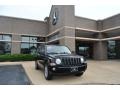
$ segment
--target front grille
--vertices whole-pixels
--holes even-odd
[[[81,59],[80,58],[68,57],[63,57],[61,58],[62,62],[62,65],[65,66],[77,66],[81,64]]]

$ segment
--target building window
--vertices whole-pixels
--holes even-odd
[[[21,53],[25,53],[23,54],[29,53],[29,43],[21,43]]]
[[[114,59],[116,57],[115,46],[115,41],[108,41],[108,58],[110,59]]]
[[[30,42],[32,42],[36,43],[37,41],[37,37],[30,37]]]
[[[2,40],[2,35],[0,35],[0,40]]]
[[[41,37],[29,36],[22,36],[21,49],[21,53],[24,54],[34,54],[35,53],[37,48],[40,44],[45,42],[45,37]]]
[[[1,34],[0,37],[0,54],[10,54],[11,52],[11,35],[5,35]]]
[[[3,40],[7,41],[11,41],[11,36],[9,35],[3,35]]]
[[[29,37],[25,36],[22,37],[22,42],[29,42]]]
[[[118,40],[111,40],[113,41],[108,41],[108,59],[120,59],[120,41]]]
[[[88,42],[84,41],[86,42],[82,41],[76,41],[76,53],[79,55],[81,55],[88,59],[93,59],[93,43],[92,42]]]

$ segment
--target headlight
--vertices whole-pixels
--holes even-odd
[[[61,60],[60,59],[56,59],[55,63],[56,61],[56,64],[61,64]]]
[[[84,63],[84,59],[85,58],[81,57],[81,63]]]

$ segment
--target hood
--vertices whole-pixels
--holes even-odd
[[[79,57],[79,58],[83,57],[83,56],[72,54],[49,54],[50,57],[54,58],[67,57],[75,57],[73,58],[77,57],[75,58]]]

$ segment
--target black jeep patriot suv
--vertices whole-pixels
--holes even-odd
[[[76,55],[71,53],[71,52],[66,46],[56,45],[41,45],[37,50],[37,60],[35,60],[35,68],[38,69],[42,69],[43,67],[44,71],[44,75],[46,80],[48,80],[52,79],[52,76],[56,74],[76,74],[74,75],[79,76],[83,75],[83,74],[85,71],[87,67],[87,65],[86,61],[83,56]]]

